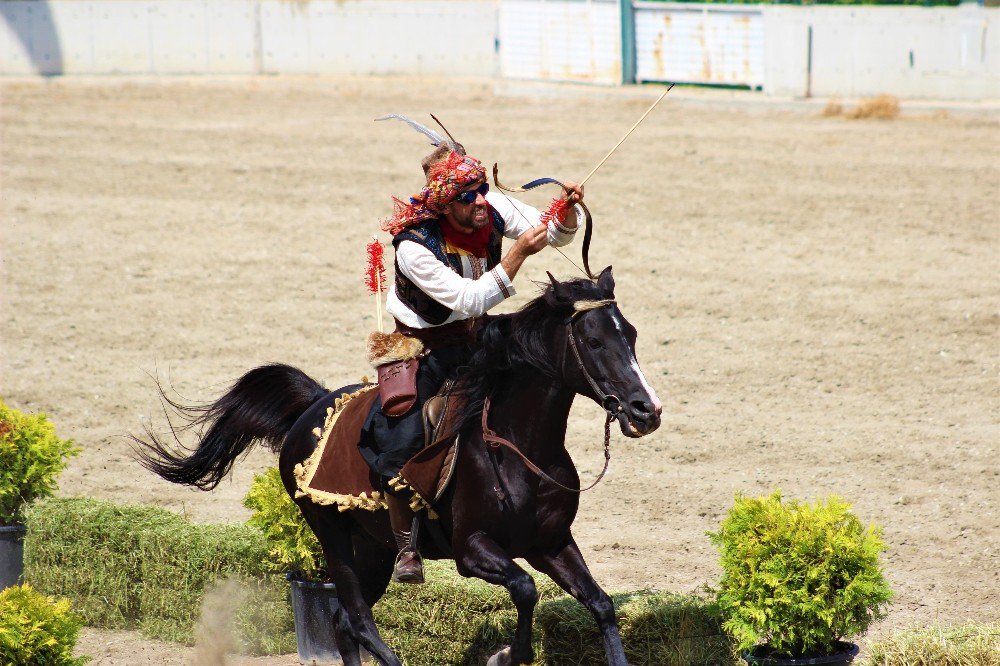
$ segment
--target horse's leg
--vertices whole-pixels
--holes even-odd
[[[377,599],[384,591],[386,583],[380,585],[377,573],[369,569],[379,561],[372,559],[360,565],[356,559],[348,519],[334,509],[300,505],[307,520],[320,542],[327,560],[328,574],[337,587],[337,594],[345,616],[336,618],[336,627],[338,650],[343,645],[342,657],[347,665],[360,666],[361,660],[358,645],[363,646],[383,666],[403,666],[399,659],[380,637],[371,612],[371,605],[366,600],[366,593]]]
[[[538,594],[534,581],[528,573],[518,566],[502,548],[482,532],[476,532],[465,540],[459,552],[455,553],[456,565],[462,575],[473,576],[507,588],[518,612],[517,626],[514,639],[510,647],[500,651],[490,659],[487,666],[508,666],[533,663],[534,653],[531,642],[533,612],[538,599]]]
[[[353,540],[355,560],[355,569],[361,588],[362,595],[369,608],[382,597],[389,583],[394,562],[394,551],[356,535]],[[338,605],[336,618],[335,637],[344,666],[363,666],[359,643],[354,637],[347,612],[342,606]]]
[[[621,640],[614,605],[608,594],[597,584],[587,566],[574,540],[570,537],[568,542],[556,555],[536,555],[525,559],[539,571],[545,573],[563,589],[590,610],[596,620],[602,635],[608,666],[628,666]]]
[[[347,612],[342,605],[338,604],[334,619],[334,638],[344,666],[363,666],[359,644],[354,635]]]

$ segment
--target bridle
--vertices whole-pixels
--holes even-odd
[[[504,485],[496,455],[497,451],[502,447],[512,452],[519,457],[528,469],[544,480],[563,490],[579,494],[592,489],[604,478],[609,467],[611,457],[610,448],[610,429],[612,421],[619,417],[624,410],[621,399],[617,396],[606,393],[602,390],[584,364],[579,350],[573,325],[576,316],[597,308],[616,304],[612,298],[598,301],[580,301],[574,304],[574,311],[565,321],[567,346],[572,352],[578,370],[600,401],[606,412],[606,418],[604,426],[604,466],[597,478],[588,487],[578,489],[567,486],[556,481],[522,453],[514,443],[500,436],[488,426],[488,418],[491,400],[487,397],[484,401],[482,415],[482,435],[487,447],[499,484],[494,489],[502,506],[509,496]],[[566,353],[564,349],[561,363],[565,375]]]

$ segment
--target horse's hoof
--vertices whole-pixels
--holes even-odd
[[[511,647],[507,646],[502,649],[491,657],[487,662],[486,666],[509,666],[511,663],[510,659]]]

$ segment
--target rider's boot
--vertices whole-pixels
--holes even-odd
[[[392,581],[403,583],[419,584],[424,582],[424,577],[422,559],[417,549],[417,536],[418,520],[409,505],[409,498],[386,493],[390,521],[393,533],[399,553],[396,560]]]

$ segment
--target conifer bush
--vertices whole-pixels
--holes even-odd
[[[720,551],[723,576],[717,594],[725,628],[734,638],[740,650],[749,651],[762,642],[772,657],[810,657],[834,653],[837,640],[865,633],[872,623],[884,617],[891,593],[878,559],[885,548],[880,529],[872,525],[866,528],[850,510],[850,505],[835,496],[813,504],[782,500],[780,490],[768,497],[750,498],[738,494],[734,505],[718,532],[708,534]]]
[[[51,666],[80,666],[89,660],[85,657],[73,657],[72,653],[83,621],[71,611],[69,600],[56,600],[37,593],[28,584],[8,588],[0,592],[0,664]]]
[[[0,525],[6,526],[24,523],[23,509],[34,500],[52,495],[56,488],[56,478],[66,466],[68,458],[81,452],[70,440],[62,440],[56,435],[55,428],[44,413],[26,414],[11,408],[0,399]]]
[[[325,576],[326,564],[320,544],[304,519],[298,507],[287,494],[277,468],[270,468],[264,473],[255,475],[243,504],[254,512],[247,523],[263,532],[267,542],[274,572],[299,571],[307,580],[317,580]]]

